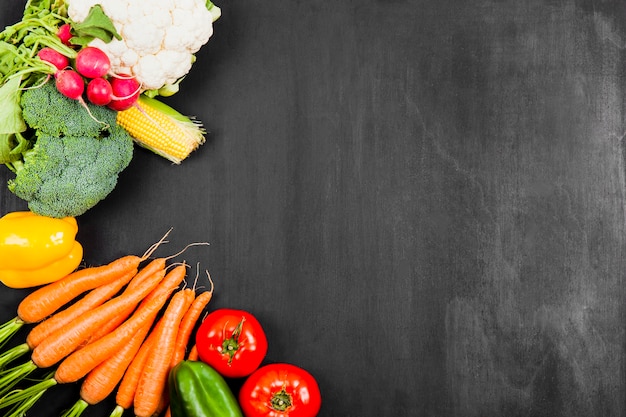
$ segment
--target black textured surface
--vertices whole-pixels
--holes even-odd
[[[322,417],[435,416],[491,417],[502,416],[621,416],[625,414],[624,347],[625,196],[624,189],[624,2],[613,1],[539,0],[267,2],[231,0],[224,3],[212,40],[199,52],[197,63],[169,103],[203,121],[209,133],[207,143],[179,167],[140,148],[111,197],[78,219],[87,264],[101,264],[125,253],[140,253],[173,226],[165,253],[173,253],[189,242],[208,241],[211,246],[190,248],[185,258],[209,270],[217,288],[212,307],[246,308],[259,316],[270,338],[267,362],[288,361],[306,368],[318,378],[323,394]],[[32,415],[55,415],[76,399],[78,385],[56,388]],[[4,289],[1,293],[0,318],[9,319],[24,292]],[[0,3],[0,24],[16,20],[23,2],[12,0]],[[5,189],[0,189],[1,214],[25,207]],[[110,403],[88,409],[86,417],[109,416]],[[10,175],[0,170],[2,183]]]

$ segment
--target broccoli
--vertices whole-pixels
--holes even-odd
[[[58,92],[53,82],[48,82],[40,87],[27,90],[23,93],[21,99],[22,115],[27,125],[36,131],[55,136],[80,136],[99,137],[102,133],[106,133],[107,128],[116,124],[116,112],[106,107],[87,105],[89,112],[81,102],[67,98]]]
[[[25,91],[21,101],[24,120],[33,134],[31,147],[22,153],[22,158],[8,165],[17,175],[8,181],[8,190],[28,202],[29,209],[36,213],[52,217],[74,217],[84,213],[110,194],[117,184],[118,176],[129,164],[133,156],[134,143],[128,132],[115,123],[116,112],[105,107],[89,106],[92,115],[80,103],[62,96],[50,82],[42,87]]]

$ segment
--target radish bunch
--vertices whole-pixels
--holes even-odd
[[[52,48],[46,47],[41,49],[38,53],[38,57],[54,66],[57,70],[54,75],[56,87],[60,93],[69,98],[84,102],[84,95],[90,103],[99,106],[106,106],[117,111],[127,110],[136,102],[141,90],[139,82],[133,77],[121,74],[115,74],[111,72],[111,65],[109,57],[100,49],[90,46],[84,46],[77,53],[72,66],[67,57]],[[62,32],[59,32],[59,37],[65,42],[69,42],[61,37]]]

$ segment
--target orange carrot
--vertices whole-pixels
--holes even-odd
[[[131,305],[137,304],[152,291],[163,278],[166,272],[162,269],[147,279],[143,286],[133,291],[126,290],[120,295],[110,300],[98,307],[84,314],[64,327],[52,333],[33,350],[31,359],[39,368],[46,368],[56,364],[76,349],[96,331],[99,327],[103,325],[120,311]],[[141,278],[141,270],[133,279]]]
[[[123,311],[118,312],[118,314],[98,329],[85,341],[81,347],[85,346],[88,344],[96,341],[110,333],[119,327],[135,310],[137,306],[133,305],[127,309]]]
[[[146,299],[151,301],[141,305],[129,319],[112,332],[101,338],[72,353],[61,362],[55,373],[55,379],[61,383],[74,382],[86,375],[92,369],[126,344],[134,334],[142,328],[145,324],[154,320],[162,306],[166,303],[171,294],[178,286],[186,274],[186,266],[183,264],[172,269],[163,280]]]
[[[64,381],[56,380],[56,373],[48,377],[34,385],[23,389],[10,391],[17,383],[36,369],[52,366],[61,360],[87,340],[90,335],[100,326],[115,315],[116,311],[122,311],[132,304],[137,304],[144,298],[160,283],[166,272],[164,268],[147,278],[140,270],[132,279],[142,283],[133,286],[131,282],[123,293],[81,316],[64,327],[54,332],[38,345],[33,351],[30,360],[9,370],[4,371],[0,377],[0,395],[2,399],[0,403],[0,409],[21,403],[33,405],[32,399],[37,398],[48,388]],[[76,294],[73,298],[68,298],[68,302],[85,291],[85,281],[88,286],[93,284],[93,279],[88,276],[80,276],[78,280],[81,291],[77,291],[75,284],[64,287],[55,286],[59,281],[49,285],[59,291],[66,287],[68,292]],[[104,347],[100,354],[106,358],[113,355],[121,346],[112,345]],[[147,259],[149,255],[158,245],[164,241],[165,235],[161,240],[152,246],[140,260]],[[57,301],[65,297],[57,295],[56,300],[48,305],[57,305],[60,309],[64,304]],[[86,370],[83,376],[100,362],[92,364],[92,368],[80,368],[81,372]],[[22,413],[28,409],[19,405],[18,410]],[[95,274],[109,276],[113,274],[109,273]],[[99,271],[103,268],[96,267]],[[19,322],[24,323],[20,318]]]
[[[63,412],[62,417],[75,417],[80,416],[87,407],[94,405],[104,400],[114,389],[121,379],[128,365],[143,342],[145,337],[151,327],[147,325],[134,335],[130,342],[104,362],[94,368],[87,376],[82,383],[80,391],[80,397],[72,407]]]
[[[121,415],[124,411],[132,406],[134,399],[138,382],[149,354],[154,345],[154,343],[162,325],[162,321],[159,320],[144,342],[128,367],[121,381],[116,394],[116,407],[111,416]]]
[[[100,326],[116,314],[118,310],[123,309],[130,304],[138,304],[161,280],[165,274],[165,270],[161,270],[153,276],[152,280],[145,280],[144,286],[132,292],[125,291],[120,295],[93,309],[52,333],[38,345],[32,351],[30,360],[5,371],[0,375],[0,397],[4,397],[0,403],[0,407],[7,407],[22,401],[29,396],[33,396],[41,390],[44,390],[58,382],[54,377],[47,378],[39,383],[26,389],[14,391],[7,395],[17,383],[38,368],[46,368],[56,364],[77,348]],[[133,279],[137,279],[138,273]]]
[[[6,344],[26,323],[35,323],[43,320],[74,299],[79,295],[114,279],[118,275],[123,274],[126,269],[130,270],[137,267],[141,261],[147,259],[158,246],[165,241],[168,231],[159,241],[154,244],[140,257],[132,255],[120,258],[107,265],[99,267],[91,267],[73,272],[61,279],[38,289],[25,298],[18,306],[18,311],[14,318],[0,325],[0,348]],[[6,357],[0,360],[0,367],[7,363]]]
[[[31,350],[43,340],[57,329],[61,328],[79,316],[97,307],[110,299],[120,291],[122,287],[128,283],[137,272],[137,268],[126,273],[116,280],[92,290],[84,297],[67,308],[58,312],[52,316],[36,325],[29,333],[26,340]]]
[[[191,306],[183,318],[181,323],[176,342],[176,348],[172,358],[171,367],[174,366],[184,359],[184,358],[189,340],[197,322],[205,308],[212,298],[213,290],[205,291],[199,294],[194,300]]]
[[[134,403],[135,417],[151,417],[156,412],[165,389],[171,361],[181,320],[194,299],[194,292],[190,289],[185,289],[174,294],[165,311],[161,320],[162,324],[156,337],[155,344],[148,357],[142,374],[138,382]]]
[[[162,396],[159,400],[159,402],[154,415],[157,416],[161,416],[162,414],[166,414],[170,410],[169,405],[169,393],[167,387],[167,383],[166,385]]]
[[[170,370],[181,361],[184,359],[186,352],[189,339],[198,320],[204,309],[212,298],[213,292],[213,284],[211,280],[212,285],[211,290],[203,292],[195,298],[181,321],[176,341],[175,350],[170,365]],[[171,412],[169,406],[166,407],[164,417],[171,417]],[[169,395],[163,395],[164,401],[170,402],[165,400]],[[167,392],[163,394],[168,394]]]
[[[104,400],[115,388],[121,380],[129,365],[143,343],[153,323],[149,323],[137,332],[126,345],[115,354],[97,366],[87,375],[82,384],[80,392],[81,398],[89,404],[96,404]]]
[[[118,388],[116,396],[116,407],[109,417],[120,417],[124,412],[124,410],[129,409],[133,404],[138,382],[143,372],[147,358],[150,353],[163,322],[159,320],[150,334],[129,366]]]
[[[197,361],[198,359],[198,352],[197,347],[194,343],[191,348],[187,357],[187,360],[193,361]]]
[[[133,304],[128,306],[128,308],[120,311],[110,320],[94,332],[85,343],[86,344],[97,340],[113,331],[130,316],[137,306]],[[136,288],[142,285],[145,279],[155,272],[166,268],[166,258],[156,258],[149,262],[146,266],[142,268],[137,277],[130,282],[126,290],[127,291],[131,292]]]
[[[108,283],[118,278],[122,275],[138,267],[142,260],[140,256],[128,255],[102,266],[85,268],[76,271],[59,280],[49,284],[36,290],[24,298],[18,306],[18,316],[27,323],[34,323],[44,319],[75,298],[87,291]]]
[[[95,341],[109,333],[118,327],[122,323],[131,315],[135,308],[131,308],[124,311],[120,311],[118,315],[98,330],[90,339],[90,341]],[[154,263],[158,262],[161,266],[161,267],[165,268],[166,261],[184,252],[185,248],[178,253],[177,253],[166,258],[158,258],[151,262]],[[136,280],[138,281],[133,280],[129,285],[129,289],[132,289],[134,285],[141,285],[141,280]],[[150,300],[144,300],[144,303],[146,303]],[[196,245],[201,243],[197,243]]]
[[[136,306],[133,305],[126,309],[120,312],[113,318],[100,328],[89,338],[88,342],[90,343],[95,341],[105,336],[113,331],[119,327],[135,310]],[[163,268],[165,268],[165,258],[161,258],[156,260],[152,262],[157,262],[162,263]],[[148,299],[143,299],[140,305],[144,304],[150,300]],[[134,286],[129,286],[129,291]],[[141,282],[137,282],[138,286]]]
[[[7,372],[8,383],[4,384],[0,376],[0,386],[3,395],[0,407],[6,407],[23,402],[57,384],[76,381],[86,375],[102,362],[112,356],[128,343],[134,334],[142,328],[141,324],[150,324],[173,290],[167,285],[160,285],[165,274],[165,269],[161,269],[148,278],[140,276],[141,272],[132,279],[142,279],[142,286],[135,286],[129,291],[130,284],[122,294],[77,319],[64,328],[57,330],[34,349],[31,360]],[[162,300],[157,298],[140,313],[135,315],[123,325],[114,332],[72,353],[97,327],[114,315],[116,311],[125,309],[130,304],[137,304],[152,291],[162,294]],[[9,391],[16,382],[37,368],[47,367],[65,358],[53,375],[25,389]],[[78,401],[72,410],[81,413],[86,403]],[[125,325],[131,322],[139,325],[132,329]],[[95,353],[88,349],[97,345]],[[184,278],[185,266],[180,266],[183,270],[182,277]],[[87,352],[87,354],[76,355],[80,352]],[[165,291],[163,287],[170,291]]]
[[[131,255],[123,256],[107,264],[101,266],[84,268],[73,272],[61,279],[46,285],[36,290],[24,298],[18,306],[17,314],[20,319],[27,323],[33,323],[41,321],[83,293],[110,282],[131,270],[139,268],[140,263],[149,258],[154,251],[162,244],[169,233],[169,230],[159,241],[150,246],[142,256]]]
[[[55,331],[63,327],[81,315],[100,305],[117,293],[136,273],[136,268],[116,280],[92,290],[84,297],[64,310],[59,311],[52,316],[39,323],[28,333],[26,342],[18,345],[0,355],[0,369],[6,364],[25,354],[35,348],[44,339]]]

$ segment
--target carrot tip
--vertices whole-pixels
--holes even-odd
[[[213,293],[214,289],[214,283],[212,279],[211,278],[210,274],[207,269],[206,273],[209,281],[209,282],[211,285],[211,286],[210,290],[207,290],[211,293]]]
[[[141,259],[143,260],[148,259],[161,244],[167,243],[169,242],[165,240],[169,234],[173,229],[173,227],[172,227],[162,236],[160,240],[151,245],[147,250],[142,256]]]
[[[168,260],[175,257],[180,255],[186,251],[189,248],[193,246],[207,246],[211,245],[207,242],[195,242],[187,245],[180,251],[179,252],[172,255],[167,258]]]

